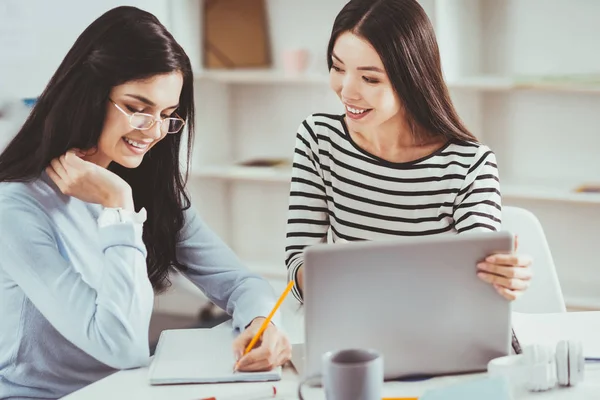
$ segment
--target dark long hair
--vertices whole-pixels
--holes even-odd
[[[461,121],[451,101],[449,93],[442,74],[439,51],[433,27],[425,12],[416,0],[350,0],[336,17],[328,47],[327,55],[328,69],[332,69],[332,52],[337,39],[343,32],[351,32],[369,42],[379,54],[392,85],[404,106],[414,135],[421,138],[442,136],[448,140],[456,140],[477,141]]]
[[[90,149],[97,145],[104,123],[109,94],[112,88],[126,82],[178,71],[183,75],[183,87],[180,97],[178,113],[187,122],[188,138],[188,163],[184,177],[180,168],[180,134],[168,135],[148,151],[138,169],[127,169],[113,162],[109,168],[125,180],[132,188],[136,209],[146,208],[148,215],[143,237],[148,253],[147,260],[148,276],[155,290],[159,291],[168,286],[168,271],[170,267],[185,269],[176,259],[176,243],[184,222],[184,212],[191,204],[184,188],[189,168],[189,157],[192,146],[194,121],[193,77],[190,61],[183,49],[161,23],[152,14],[133,7],[118,7],[107,12],[94,21],[78,38],[45,88],[20,131],[0,156],[0,181],[28,181],[38,178],[52,160],[73,148]]]

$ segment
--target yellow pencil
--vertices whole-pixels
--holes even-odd
[[[381,400],[418,400],[418,398],[416,397],[395,397],[391,398],[384,398]]]
[[[268,326],[273,316],[278,309],[279,308],[289,292],[290,292],[294,284],[294,281],[289,281],[288,285],[284,291],[281,295],[274,307],[257,332],[246,348],[243,354],[244,355],[248,354],[252,349],[262,335],[264,331]],[[234,370],[237,370],[237,361],[234,367]]]

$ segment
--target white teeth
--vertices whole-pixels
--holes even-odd
[[[128,143],[134,147],[141,149],[146,149],[148,146],[148,144],[144,144],[142,143],[136,142],[125,137],[123,139]]]
[[[358,109],[352,108],[348,106],[346,106],[347,110],[353,113],[354,114],[361,114],[368,110],[366,109]]]

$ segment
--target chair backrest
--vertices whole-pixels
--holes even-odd
[[[502,213],[502,230],[509,231],[518,236],[518,253],[530,255],[533,259],[532,271],[533,275],[531,285],[525,293],[513,303],[513,311],[528,313],[543,313],[562,312],[566,311],[564,300],[553,259],[541,224],[535,215],[529,211],[518,207],[503,206]]]

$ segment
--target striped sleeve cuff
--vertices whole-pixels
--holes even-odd
[[[288,282],[292,280],[296,283],[294,285],[291,291],[294,296],[299,302],[303,303],[303,294],[298,285],[298,276],[297,278],[299,268],[303,265],[301,259],[298,259],[291,261],[290,265],[288,268]]]

